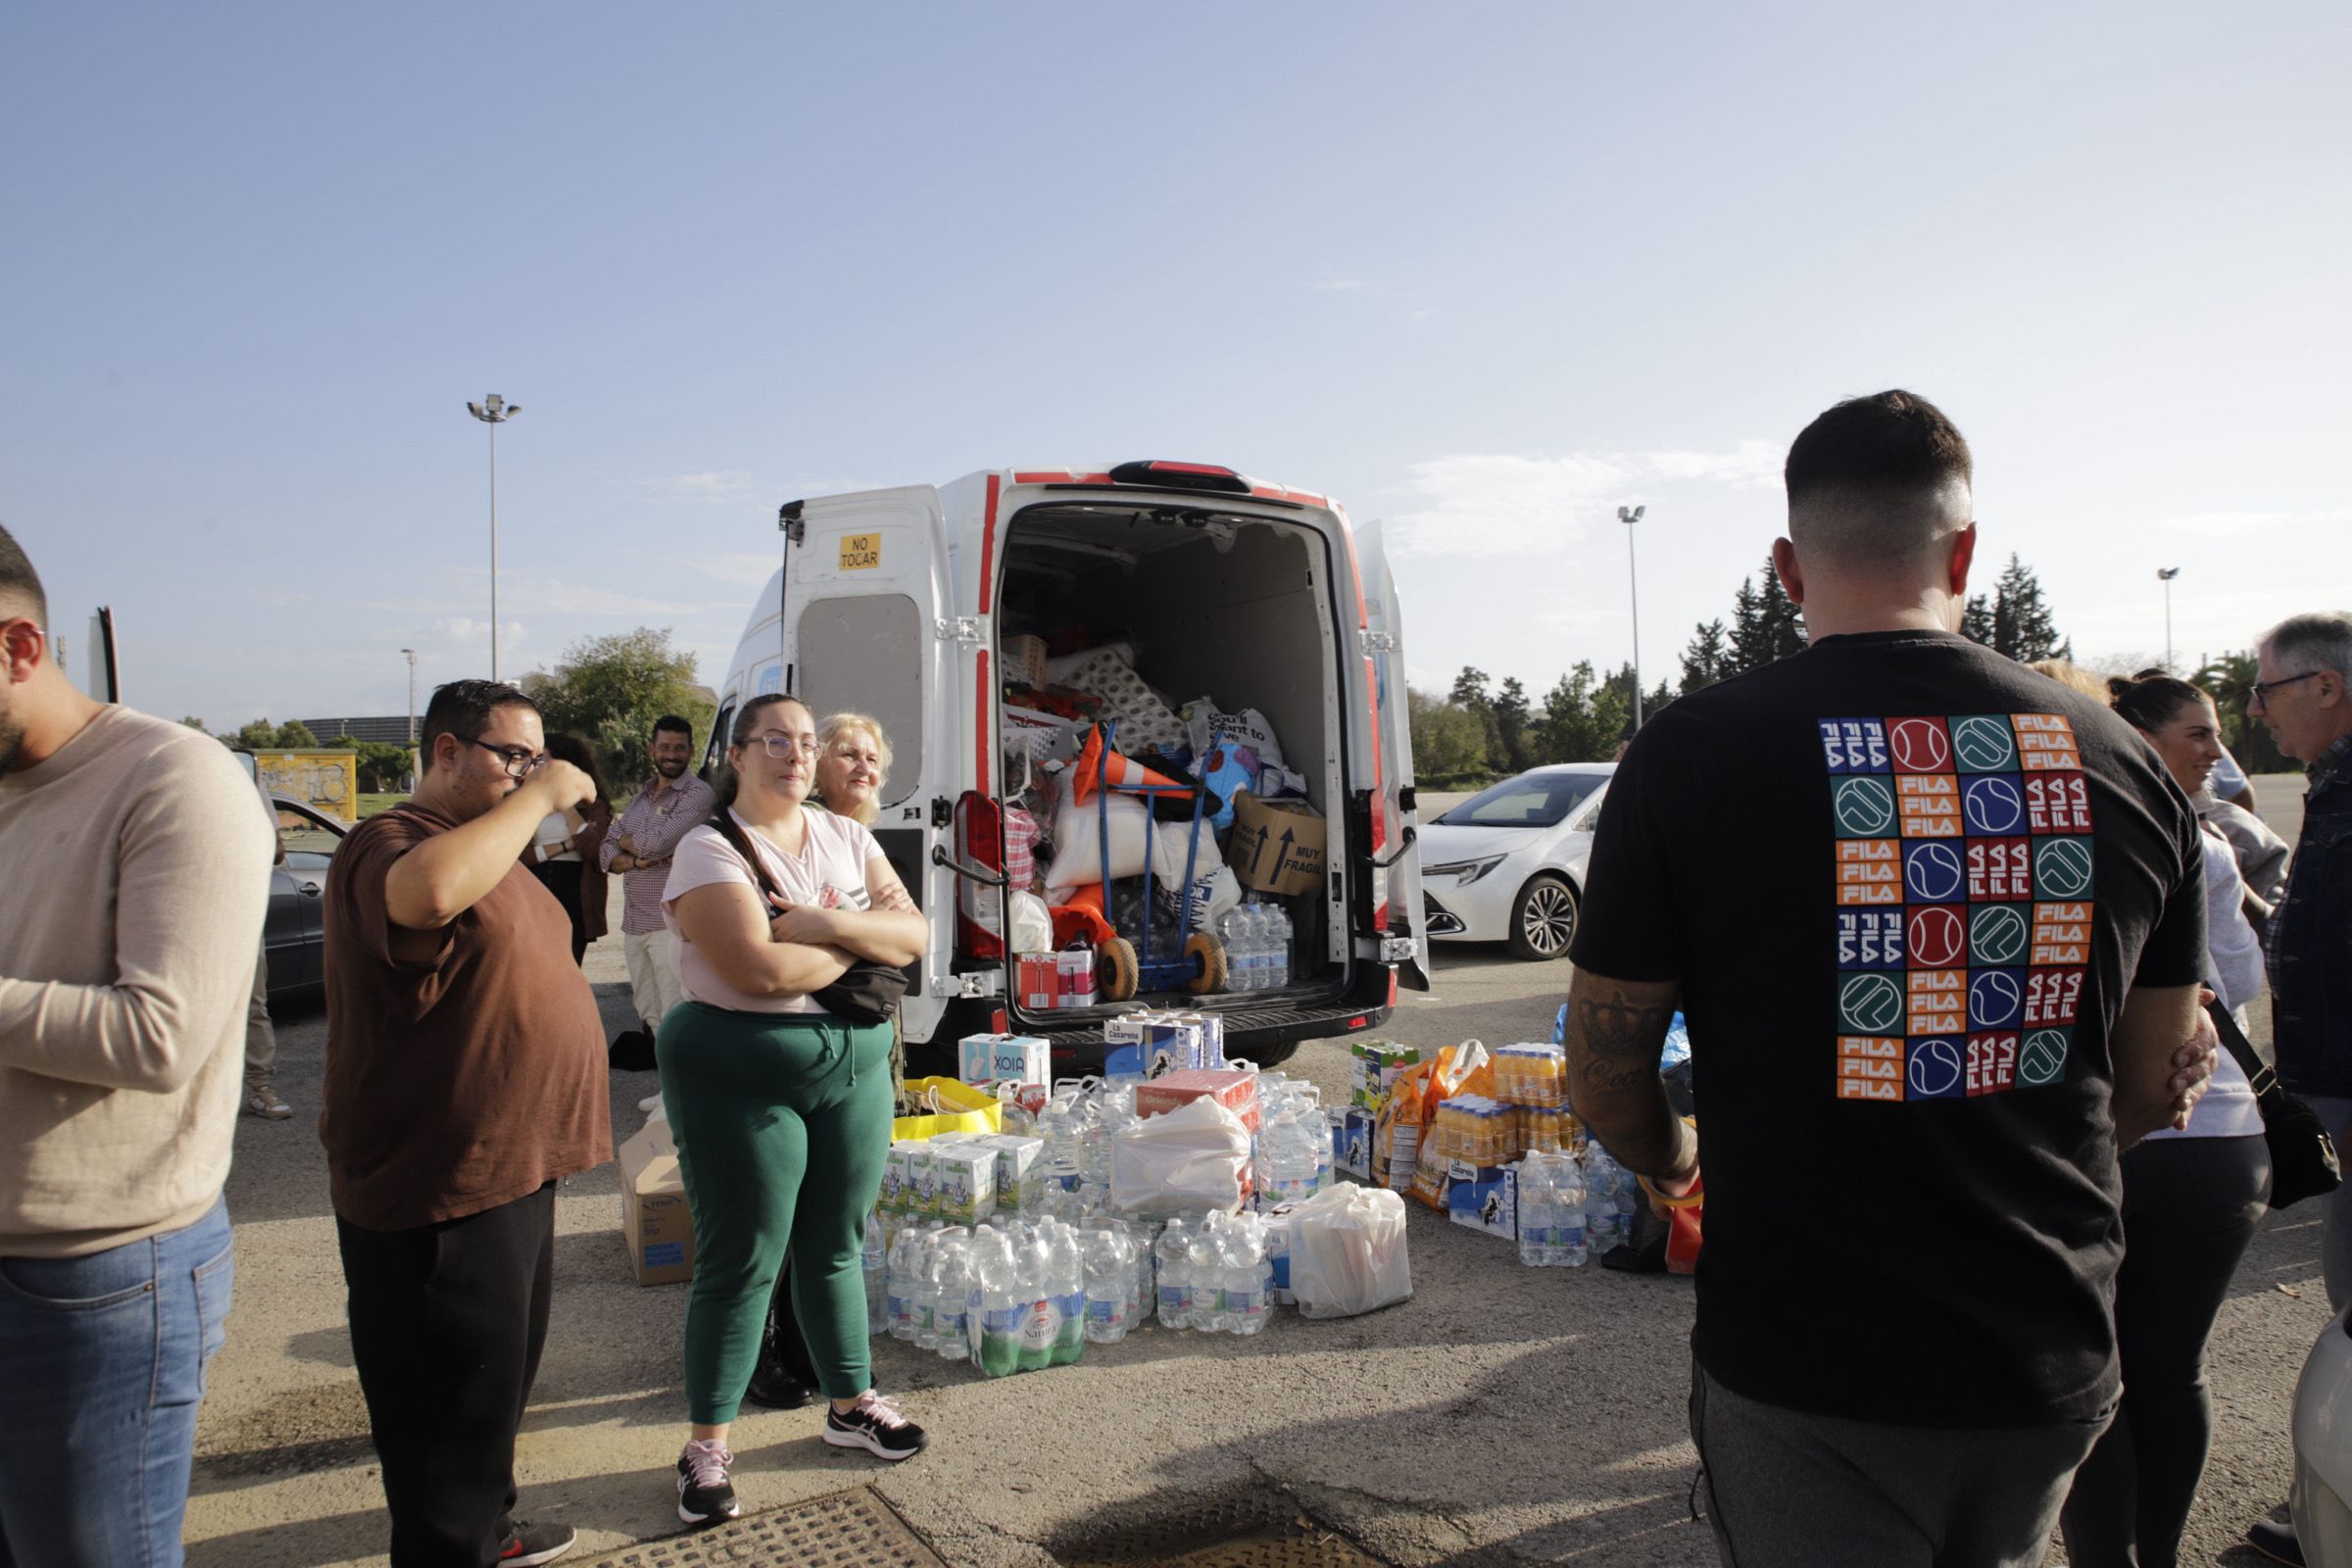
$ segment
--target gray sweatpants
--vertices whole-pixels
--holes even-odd
[[[1754,1401],[1724,1388],[1693,1362],[1690,1425],[1704,1469],[1710,1520],[1725,1568],[2034,1568],[2042,1562],[2069,1482],[2111,1419],[2023,1429],[1964,1430],[1905,1427],[1815,1415]]]

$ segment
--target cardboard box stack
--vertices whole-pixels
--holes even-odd
[[[1114,1079],[1138,1076],[1154,1079],[1172,1071],[1223,1069],[1225,1064],[1222,1015],[1212,1012],[1138,1009],[1110,1019],[1104,1027],[1106,1073]]]
[[[1398,1074],[1424,1059],[1420,1047],[1378,1041],[1353,1042],[1350,1101],[1339,1119],[1334,1159],[1351,1175],[1370,1183],[1394,1189],[1411,1185],[1419,1135],[1418,1125],[1396,1126],[1388,1115],[1392,1089]]]
[[[1137,1115],[1145,1118],[1171,1110],[1201,1097],[1212,1098],[1233,1110],[1253,1138],[1260,1128],[1260,1109],[1257,1097],[1257,1074],[1226,1068],[1177,1070],[1135,1087],[1135,1107]]]
[[[621,1229],[633,1275],[640,1286],[684,1282],[692,1277],[694,1258],[694,1233],[678,1164],[675,1143],[666,1119],[658,1117],[621,1145],[617,1157],[620,1170]]]

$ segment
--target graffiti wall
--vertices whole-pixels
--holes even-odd
[[[254,755],[262,782],[270,792],[305,803],[320,812],[356,824],[358,800],[355,754],[348,751],[263,751]]]

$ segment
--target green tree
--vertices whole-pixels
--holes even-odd
[[[1534,724],[1534,760],[1543,763],[1606,760],[1612,758],[1631,713],[1631,667],[1623,668],[1604,683],[1589,661],[1581,662],[1557,680],[1545,696],[1543,716]]]
[[[274,743],[275,747],[282,750],[318,748],[320,743],[313,731],[300,720],[289,720],[276,728]]]
[[[256,719],[245,724],[235,732],[232,744],[238,748],[258,752],[276,749],[278,728],[265,719]]]
[[[1696,625],[1693,637],[1682,655],[1681,694],[1687,695],[1721,681],[1734,672],[1726,625],[1720,618]]]
[[[1987,647],[1993,646],[1996,632],[1996,625],[1990,601],[1984,594],[1978,594],[1968,598],[1965,603],[1960,631],[1964,637]]]
[[[1768,556],[1762,571],[1762,587],[1756,587],[1753,579],[1744,579],[1736,595],[1735,616],[1729,635],[1732,674],[1756,669],[1804,650],[1805,642],[1800,610],[1788,597]]]
[[[1479,715],[1446,699],[1429,693],[1407,690],[1416,782],[1423,788],[1485,776],[1485,727]]]
[[[1505,678],[1492,706],[1492,711],[1503,753],[1503,766],[1513,773],[1525,770],[1531,764],[1527,731],[1532,716],[1530,705],[1521,681],[1515,676]]]
[[[411,753],[407,747],[398,743],[350,741],[349,746],[355,753],[355,764],[361,790],[373,793],[395,792],[401,789],[412,770]]]
[[[585,638],[571,645],[545,683],[523,683],[543,710],[546,730],[578,733],[596,749],[608,779],[617,792],[646,774],[645,753],[654,721],[666,712],[686,717],[699,735],[709,735],[715,707],[697,694],[695,656],[672,648],[670,630],[640,627],[630,633]]]
[[[184,726],[202,733],[209,733],[208,727],[203,719],[193,715],[189,715],[182,718],[179,722]]]
[[[2060,638],[2034,573],[2014,552],[1995,582],[1992,609],[1993,633],[1990,647],[2024,663],[2049,658],[2072,659],[2071,640]]]

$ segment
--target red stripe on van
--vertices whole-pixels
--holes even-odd
[[[991,612],[994,540],[998,517],[1001,487],[1001,476],[992,472],[987,478],[985,491],[983,549],[979,565],[977,613],[985,616]]]
[[[1078,472],[1074,470],[1017,470],[1011,475],[1015,484],[1042,484],[1046,483],[1109,485],[1115,482],[1107,472]]]
[[[1328,508],[1329,504],[1326,497],[1313,493],[1289,490],[1282,493],[1284,498],[1293,502],[1322,508]]]
[[[975,789],[984,796],[990,792],[990,755],[994,709],[992,701],[993,695],[990,678],[990,656],[985,648],[977,653],[975,727],[976,741]]]
[[[1352,534],[1352,527],[1347,523],[1343,514],[1342,539],[1346,542],[1351,579],[1353,584],[1359,630],[1368,629],[1368,615],[1361,570]]]

